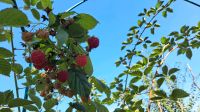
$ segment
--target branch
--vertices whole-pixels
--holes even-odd
[[[10,28],[11,40],[12,54],[13,52],[12,61],[12,66],[14,66],[15,62],[15,52],[14,48],[13,35],[13,31],[11,26]],[[17,75],[14,71],[14,80],[15,84],[16,94],[17,98],[19,98],[19,90],[17,78]],[[21,111],[19,106],[18,108],[18,112],[20,112]]]
[[[189,0],[183,0],[189,3],[198,7],[200,7],[200,4],[198,4]]]
[[[192,70],[192,69],[188,63],[187,66],[191,74],[194,86],[195,85],[200,91],[200,88],[196,82],[195,81],[195,76]]]
[[[81,1],[70,8],[65,12],[68,12],[74,9],[80,5],[87,1],[88,0],[83,0]]]

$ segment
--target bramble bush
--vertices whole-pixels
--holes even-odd
[[[0,0],[1,3],[5,3],[10,5],[10,7],[0,10],[0,42],[7,42],[11,44],[11,51],[5,47],[0,47],[0,74],[8,77],[14,72],[16,95],[10,90],[0,92],[0,112],[9,112],[16,111],[20,112],[31,111],[35,111],[56,112],[55,106],[59,105],[60,101],[67,97],[71,99],[66,106],[64,111],[69,112],[75,111],[82,112],[110,112],[107,108],[109,105],[118,104],[114,112],[159,112],[180,112],[184,112],[191,111],[194,105],[197,100],[197,96],[191,97],[187,107],[183,99],[190,94],[176,86],[178,79],[176,74],[182,69],[167,66],[166,61],[169,55],[173,52],[177,52],[177,55],[185,55],[188,59],[192,59],[192,50],[200,47],[200,22],[195,26],[182,26],[179,31],[173,31],[166,36],[161,37],[159,41],[154,41],[148,36],[144,36],[145,31],[150,31],[152,37],[160,25],[155,18],[161,14],[165,19],[169,13],[173,13],[171,6],[176,0],[162,1],[158,0],[155,6],[149,9],[146,9],[138,15],[141,19],[137,21],[137,25],[131,27],[128,34],[127,40],[122,43],[121,50],[125,52],[125,55],[120,57],[116,64],[117,68],[122,65],[126,68],[123,72],[119,74],[109,86],[103,81],[93,76],[93,67],[89,54],[99,47],[100,41],[97,36],[91,36],[87,33],[99,23],[94,17],[88,14],[75,12],[72,10],[88,0],[83,0],[66,11],[55,14],[56,7],[52,8],[53,1],[49,0],[23,0],[23,4],[18,5],[16,0]],[[21,29],[21,44],[22,48],[16,48],[15,38],[15,33],[12,29]],[[17,61],[15,55],[18,50],[23,50],[23,55],[21,56],[30,66],[25,66]],[[22,85],[25,87],[24,99],[19,97],[19,88],[18,80],[26,80]],[[194,91],[200,87],[194,82],[191,93],[195,93]],[[168,86],[170,90],[166,89],[163,85]],[[102,98],[98,93],[105,94]],[[35,20],[28,20],[33,16]],[[19,8],[23,6],[23,9]]]

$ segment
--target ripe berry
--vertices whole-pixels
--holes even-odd
[[[87,63],[87,56],[85,55],[78,55],[75,60],[76,60],[76,64],[82,67],[84,67]]]
[[[31,54],[31,61],[37,66],[41,66],[39,67],[45,66],[42,64],[46,63],[46,59],[45,54],[43,51],[39,50],[34,50]]]
[[[63,70],[57,73],[57,78],[60,82],[64,82],[68,80],[69,79],[69,75],[67,71]]]
[[[36,69],[40,70],[45,67],[45,64],[33,64]]]
[[[97,48],[99,45],[99,39],[96,37],[90,37],[92,38],[88,38],[87,43],[88,41],[89,48],[88,49],[89,51],[94,48]]]
[[[39,38],[44,39],[42,40],[47,40],[49,38],[49,34],[48,30],[39,30],[36,32],[36,36]]]
[[[30,32],[23,32],[22,35],[22,39],[24,42],[28,42],[32,41],[34,33]]]

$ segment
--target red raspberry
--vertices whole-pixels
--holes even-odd
[[[43,64],[37,64],[39,65],[35,64],[34,63],[34,67],[39,70],[40,70],[46,66],[45,63]]]
[[[31,60],[35,65],[40,66],[44,66],[44,64],[46,61],[45,53],[40,50],[34,50],[31,54]]]
[[[88,40],[89,50],[88,48],[89,51],[94,48],[97,48],[99,45],[99,39],[96,37],[90,37],[92,38],[88,38],[87,42]]]
[[[87,63],[87,56],[85,55],[81,55],[77,56],[75,60],[76,60],[76,64],[82,67],[84,67]]]
[[[68,80],[69,79],[69,75],[67,71],[63,70],[57,73],[57,78],[60,82],[64,82]]]

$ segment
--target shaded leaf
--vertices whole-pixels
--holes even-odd
[[[16,107],[28,105],[35,103],[34,102],[27,100],[19,98],[15,98],[17,99],[10,100],[8,104],[8,106],[12,108],[12,107]]]
[[[8,61],[4,59],[0,59],[0,74],[7,75],[5,76],[10,76],[11,69],[11,65]]]
[[[1,17],[0,25],[5,26],[9,26],[18,27],[25,26],[29,24],[29,21],[26,15],[21,11],[17,9],[13,8],[6,8],[8,9],[4,9],[0,11],[0,19]],[[13,16],[14,15],[16,16]]]

